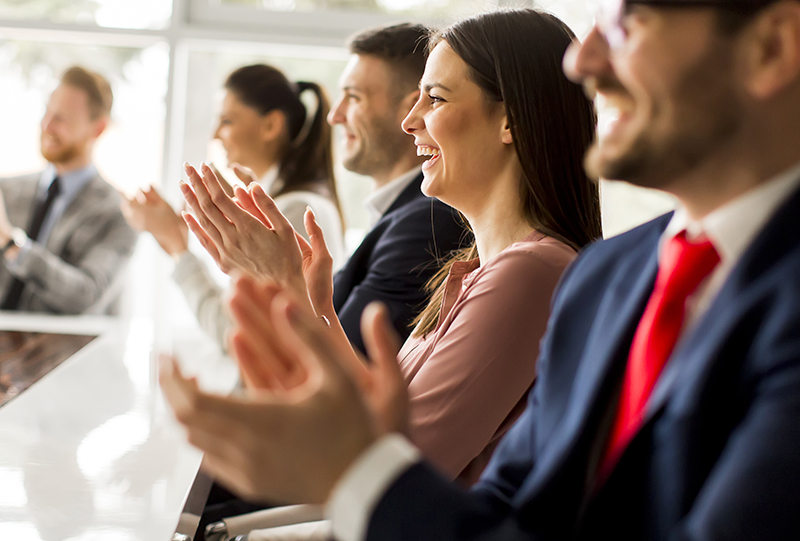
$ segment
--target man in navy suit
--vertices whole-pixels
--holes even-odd
[[[289,402],[241,402],[202,396],[195,407],[176,409],[216,472],[237,489],[251,496],[325,502],[338,540],[478,540],[635,539],[647,540],[796,539],[800,533],[800,163],[800,8],[798,0],[604,0],[591,33],[567,52],[564,65],[569,76],[597,93],[618,114],[586,158],[592,172],[669,192],[679,200],[678,211],[587,249],[567,272],[554,299],[548,331],[540,349],[539,376],[526,411],[502,442],[480,481],[468,492],[447,482],[426,465],[404,437],[376,428],[381,418],[332,354],[323,329],[284,302],[286,338],[316,372],[317,390]],[[373,363],[391,374],[392,351],[380,310],[370,310],[364,320]],[[203,443],[202,427],[212,426],[201,410],[214,408],[239,421],[252,417],[249,429],[231,429],[226,435],[230,450]],[[174,405],[175,382],[167,378],[165,387]]]
[[[372,178],[374,190],[366,200],[372,228],[334,279],[334,308],[353,346],[364,350],[359,323],[361,314],[366,305],[377,300],[388,306],[394,328],[405,338],[410,334],[412,320],[426,302],[424,285],[438,269],[437,261],[459,247],[468,234],[455,210],[435,199],[426,197],[421,192],[421,158],[417,156],[413,138],[402,132],[401,123],[416,101],[419,93],[418,84],[424,70],[426,28],[420,25],[401,24],[362,32],[350,40],[351,58],[340,79],[341,94],[328,116],[329,123],[342,129],[342,160],[346,169]]]

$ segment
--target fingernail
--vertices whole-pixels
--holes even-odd
[[[204,162],[202,162],[201,165],[202,170],[206,171],[210,171],[210,167]]]
[[[313,210],[310,206],[307,206],[306,209],[307,212],[310,212],[311,216],[315,219],[316,219],[316,216]]]

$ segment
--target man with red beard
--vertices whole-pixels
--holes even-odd
[[[50,162],[43,172],[32,175],[0,180],[0,301],[0,309],[64,314],[109,313],[118,294],[116,279],[133,250],[137,236],[122,217],[117,191],[101,178],[91,159],[94,143],[108,125],[113,97],[109,83],[101,76],[80,67],[72,67],[64,73],[59,84],[50,97],[41,125],[41,153]]]

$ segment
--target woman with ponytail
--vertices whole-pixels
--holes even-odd
[[[344,261],[343,226],[333,170],[331,130],[325,119],[331,106],[321,86],[311,82],[291,83],[282,72],[272,66],[257,64],[239,68],[229,75],[224,85],[225,93],[215,137],[220,140],[227,154],[228,163],[245,186],[256,182],[273,198],[277,206],[297,231],[304,235],[303,216],[308,207],[312,209],[329,245],[335,266]],[[123,203],[123,210],[130,224],[137,230],[151,232],[162,248],[177,261],[173,277],[183,291],[202,328],[225,348],[230,321],[222,303],[223,293],[201,261],[188,251],[188,229],[180,213],[174,211],[152,186]],[[313,95],[315,107],[309,112],[300,97],[307,93]]]

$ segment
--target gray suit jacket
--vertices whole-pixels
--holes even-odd
[[[44,245],[35,242],[19,269],[15,269],[15,275],[26,283],[18,310],[61,314],[110,313],[120,292],[122,281],[122,271],[135,246],[136,234],[127,224],[119,208],[119,197],[114,188],[98,176],[89,181],[67,208],[52,230],[47,241]],[[0,185],[11,225],[26,229],[33,211],[40,173],[14,178],[0,179]],[[4,299],[14,277],[4,263],[0,268],[0,299]]]

